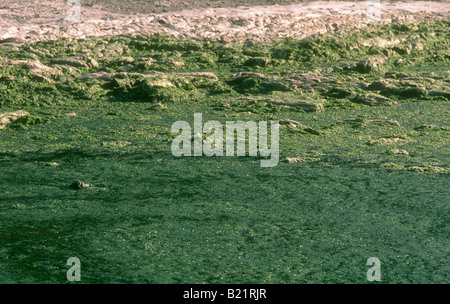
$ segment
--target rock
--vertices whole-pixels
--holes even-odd
[[[337,98],[339,99],[348,97],[353,94],[351,90],[344,87],[334,87],[333,89],[329,90],[326,94],[326,96]]]
[[[293,164],[301,162],[301,158],[299,157],[287,157],[283,160],[286,162],[290,164]]]
[[[17,37],[11,37],[3,39],[0,40],[0,44],[9,43],[23,43],[23,40]]]
[[[134,62],[136,60],[132,57],[127,56],[125,57],[107,57],[99,58],[98,61],[99,61],[106,64],[118,64],[116,65],[125,64],[129,64]]]
[[[94,59],[90,57],[87,57],[86,59],[87,63],[90,68],[95,68],[99,67],[99,63]]]
[[[422,51],[424,48],[423,44],[419,42],[415,43],[412,44],[412,49],[418,51]]]
[[[47,73],[53,75],[61,75],[60,71],[57,70],[47,66],[43,64],[36,60],[37,61],[31,61],[26,63],[24,66],[29,69],[30,73],[35,74],[43,73]]]
[[[313,89],[318,92],[322,92],[327,93],[331,91],[332,89],[333,91],[333,86],[329,85],[317,85],[319,86],[314,86],[314,88]],[[361,85],[357,83],[353,84],[358,87],[360,87],[363,85],[359,86]]]
[[[302,110],[306,112],[322,112],[324,111],[324,107],[322,103],[316,103],[300,101],[294,102],[287,102],[275,100],[269,100],[271,99],[263,101],[278,105],[285,106],[292,108],[296,108]]]
[[[374,106],[375,105],[393,105],[397,104],[396,102],[391,100],[388,98],[376,95],[359,95],[351,99],[351,101],[356,103]]]
[[[75,58],[71,57],[66,57],[68,58],[55,58],[51,60],[51,64],[53,65],[57,64],[58,65],[65,65],[78,68],[89,68],[89,67],[88,63],[80,59]]]
[[[262,57],[252,57],[254,58],[250,58],[244,62],[243,66],[257,67],[255,66],[263,67],[267,66],[270,62],[270,59]]]
[[[392,28],[395,30],[403,32],[414,31],[418,29],[417,25],[412,23],[408,23],[400,22],[397,21],[392,24]]]
[[[289,86],[278,81],[274,80],[263,80],[260,85],[261,89],[267,91],[290,91],[291,89]]]
[[[414,130],[417,131],[438,131],[444,129],[444,128],[436,126],[437,125],[420,125],[422,126],[415,127]]]
[[[432,91],[428,92],[428,95],[431,96],[443,97],[448,100],[450,100],[450,93],[448,92],[435,91]]]
[[[411,166],[407,168],[407,171],[417,172],[421,173],[425,171],[422,167],[416,166]]]
[[[272,49],[271,53],[271,57],[277,59],[287,59],[291,56],[292,52],[293,51],[287,48],[274,48],[276,49]]]
[[[150,110],[163,109],[167,108],[167,106],[159,102],[157,103],[156,103],[148,108]]]
[[[322,103],[318,103],[302,102],[296,102],[289,105],[292,107],[298,108],[306,112],[316,112],[316,113],[320,112],[324,112],[324,107]]]
[[[53,81],[47,77],[44,76],[39,74],[35,74],[33,75],[34,79],[35,79],[40,82],[54,83],[54,81]]]
[[[214,73],[210,72],[185,72],[181,73],[174,73],[174,74],[183,76],[198,77],[203,77],[210,78],[216,81],[218,81],[218,78]]]
[[[421,97],[427,95],[427,93],[424,89],[415,87],[410,87],[412,88],[408,88],[402,89],[400,90],[399,95],[403,97]]]
[[[424,89],[420,88],[413,88],[415,87],[406,88],[388,87],[380,91],[380,94],[384,96],[389,96],[394,95],[409,98],[418,97],[422,97],[426,95],[427,95],[427,93]]]
[[[23,68],[28,70],[31,74],[36,74],[40,75],[44,74],[53,75],[62,75],[61,71],[58,70],[47,66],[43,64],[38,60],[27,61],[25,60],[10,60],[9,59],[8,64],[13,65],[19,65]]]
[[[49,119],[45,118],[34,116],[29,115],[25,115],[23,116],[18,118],[12,122],[10,124],[11,127],[26,127],[36,125],[38,124],[47,122],[48,120]]]
[[[367,90],[374,91],[381,91],[391,85],[386,81],[382,79],[372,82],[367,88]]]
[[[75,190],[79,190],[91,187],[91,185],[80,181],[75,181],[77,182],[73,182],[69,187],[71,189]]]
[[[421,87],[421,85],[413,81],[407,80],[403,81],[401,81],[400,84],[402,86],[413,87],[418,88],[416,87]]]
[[[321,133],[320,131],[310,128],[307,127],[302,129],[303,133],[306,133],[314,135],[320,135]]]
[[[180,58],[175,59],[173,58],[168,58],[167,61],[163,62],[166,64],[174,66],[183,66],[185,65],[184,61]]]
[[[128,76],[126,72],[113,73],[109,73],[101,71],[101,72],[94,73],[82,75],[75,77],[78,79],[112,79],[116,78],[123,79],[127,78]]]
[[[409,45],[405,46],[396,46],[391,48],[391,49],[400,55],[406,55],[411,53],[412,47]]]
[[[169,79],[163,78],[158,78],[160,77],[152,79],[152,78],[139,82],[147,89],[156,88],[162,88],[175,87],[175,85]]]
[[[394,148],[396,149],[391,149],[385,152],[390,155],[397,155],[401,156],[402,155],[407,156],[410,154],[405,150],[400,149]]]
[[[254,72],[240,72],[239,74],[235,74],[226,82],[232,85],[239,84],[245,79],[249,78],[268,79],[269,77],[263,74]]]
[[[226,63],[242,63],[243,59],[244,60],[241,56],[233,55],[229,55],[223,58],[219,59],[219,62]]]
[[[367,89],[370,85],[369,83],[365,82],[353,82],[355,83],[351,83],[350,85],[366,90],[367,90]],[[316,89],[317,91],[317,86]]]
[[[175,76],[165,75],[147,76],[143,77],[142,75],[136,78],[120,79],[115,78],[105,85],[106,87],[111,89],[109,95],[116,100],[127,101],[154,102],[160,102],[164,103],[169,102],[179,102],[184,101],[190,98],[198,98],[203,95],[190,80],[184,76]]]
[[[4,129],[9,126],[13,123],[19,119],[23,117],[29,116],[29,113],[21,110],[14,112],[2,113],[4,114],[0,113],[0,130],[3,129]]]
[[[279,80],[274,77],[269,77],[265,75],[259,73],[247,72],[242,72],[232,76],[227,82],[227,84],[231,85],[236,92],[243,93],[251,92],[268,93],[274,91],[290,91],[295,88],[292,85],[292,83],[288,83],[287,80]]]
[[[394,120],[368,120],[364,122],[367,124],[383,125],[388,126],[395,126],[400,127],[400,123]]]
[[[54,68],[58,70],[61,74],[61,71],[69,73],[71,75],[76,76],[80,74],[81,73],[79,69],[72,66],[67,65],[53,64]]]
[[[424,165],[426,166],[410,166],[405,169],[408,171],[417,172],[421,173],[425,172],[444,173],[446,173],[448,170],[444,168],[436,166]]]
[[[393,137],[391,138],[381,138],[369,141],[368,144],[373,145],[387,145],[395,143],[400,141],[404,141],[406,139],[401,138]]]
[[[368,58],[361,61],[356,64],[355,69],[357,71],[361,73],[370,73],[375,70],[381,65],[383,64],[385,60],[383,58],[379,57],[371,57],[373,58]]]
[[[294,128],[304,128],[306,127],[297,121],[288,119],[284,119],[286,120],[279,120],[279,124],[282,125],[287,125]]]
[[[103,56],[108,57],[117,57],[122,55],[128,48],[127,46],[119,42],[111,42],[113,43],[108,43],[105,47],[104,51],[103,52]]]
[[[385,74],[385,78],[389,78],[398,79],[404,78],[410,76],[409,74],[398,72],[386,72]]]

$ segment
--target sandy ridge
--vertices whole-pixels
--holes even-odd
[[[278,37],[295,37],[302,38],[318,33],[333,33],[364,26],[371,22],[386,23],[397,21],[420,21],[432,18],[450,18],[450,2],[428,2],[422,1],[408,2],[382,3],[379,7],[368,5],[366,1],[358,2],[349,1],[331,2],[318,1],[300,4],[227,8],[212,8],[155,14],[133,14],[111,13],[96,5],[81,8],[81,19],[76,21],[66,18],[70,7],[63,1],[52,1],[36,2],[36,5],[30,5],[29,1],[24,3],[16,3],[0,6],[0,40],[15,38],[24,41],[52,40],[64,37],[84,38],[94,36],[140,33],[145,34],[164,33],[181,37],[201,37],[225,40],[243,40],[247,39],[262,40]]]

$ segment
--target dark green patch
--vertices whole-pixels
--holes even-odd
[[[0,281],[19,283],[66,283],[67,259],[76,255],[82,262],[82,283],[366,283],[367,259],[376,255],[382,262],[382,283],[442,283],[448,280],[448,194],[449,90],[449,21],[431,21],[421,24],[398,24],[368,27],[334,36],[317,36],[302,40],[282,39],[270,43],[209,41],[205,39],[181,39],[159,35],[152,36],[134,35],[57,40],[24,45],[15,53],[0,44],[0,56],[15,60],[38,60],[49,67],[58,68],[54,58],[77,58],[87,63],[76,66],[60,66],[61,75],[39,74],[19,65],[9,66],[0,58],[0,114],[22,110],[31,113],[12,124],[24,127],[0,129],[1,182],[0,187]],[[275,168],[261,168],[259,157],[174,157],[171,152],[173,122],[184,120],[193,125],[193,113],[203,113],[203,121],[284,121],[280,128],[280,162]],[[370,68],[370,58],[382,58],[384,62]],[[382,44],[399,40],[398,45]],[[92,73],[97,76],[79,78]]]

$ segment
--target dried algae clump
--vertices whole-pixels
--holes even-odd
[[[19,110],[20,111],[4,113],[0,113],[0,130],[6,128],[19,119],[23,117],[25,117],[29,116],[29,113],[25,111]]]

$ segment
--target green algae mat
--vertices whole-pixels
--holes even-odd
[[[0,43],[0,283],[68,283],[68,260],[74,256],[80,261],[81,283],[368,283],[369,257],[380,259],[381,283],[449,283],[449,205],[450,23],[442,20],[416,24],[399,23],[373,26],[332,36],[316,36],[302,40],[284,39],[268,42],[233,42],[177,38],[160,35],[149,36],[131,35],[23,43],[8,38]],[[269,168],[260,167],[261,156],[211,157],[205,156],[175,157],[170,148],[177,135],[170,131],[176,121],[194,122],[194,113],[201,113],[204,121],[279,121],[279,164]]]

